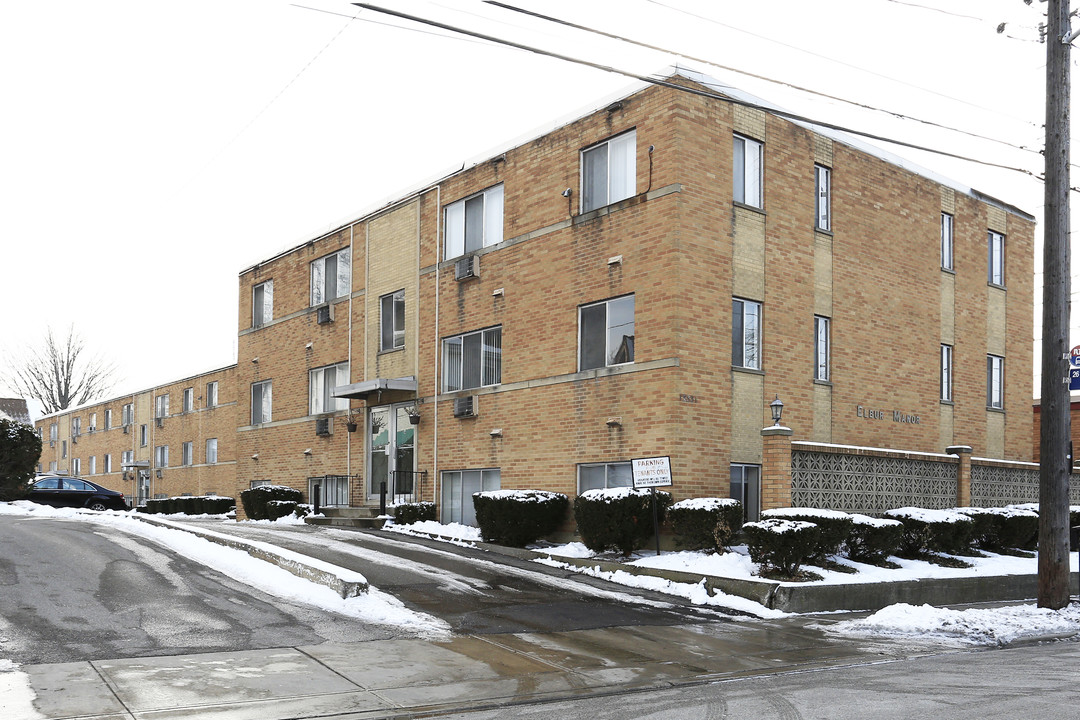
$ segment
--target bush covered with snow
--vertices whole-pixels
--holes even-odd
[[[28,482],[34,478],[35,467],[41,455],[42,443],[36,432],[32,426],[2,416],[0,420],[0,501],[12,501],[24,498],[28,490]]]
[[[307,517],[313,510],[313,506],[306,504],[299,503],[294,500],[271,500],[266,503],[267,519],[271,521],[275,521],[281,518],[293,516],[300,518]]]
[[[565,494],[536,490],[500,490],[474,493],[473,500],[477,520],[483,541],[515,547],[523,547],[553,533],[565,521],[570,501]]]
[[[903,523],[904,528],[898,554],[904,557],[915,558],[930,552],[938,552],[948,554],[963,554],[970,551],[974,522],[970,517],[955,511],[905,507],[889,510],[884,513],[887,517],[898,520]]]
[[[820,530],[817,550],[812,558],[818,561],[824,561],[830,556],[840,553],[853,528],[853,522],[849,514],[833,510],[802,507],[768,509],[760,514],[765,519],[776,518],[809,522],[817,525]]]
[[[167,498],[148,499],[143,506],[136,507],[136,511],[152,514],[168,514],[181,513],[191,515],[214,514],[227,514],[235,505],[235,501],[232,497],[214,496],[180,496]]]
[[[436,504],[433,502],[415,502],[397,505],[394,509],[394,521],[395,525],[408,525],[420,522],[436,521]]]
[[[732,542],[742,525],[743,519],[743,506],[738,500],[727,498],[692,498],[677,502],[669,510],[667,515],[668,521],[679,545],[689,549],[723,552]]]
[[[241,501],[244,511],[248,518],[252,520],[275,519],[269,516],[268,503],[272,501],[291,501],[298,504],[303,500],[301,491],[289,487],[274,485],[265,485],[241,491]]]
[[[851,560],[872,564],[879,564],[885,561],[888,557],[897,553],[900,546],[904,527],[900,521],[886,518],[876,518],[859,514],[851,514],[852,528],[846,541],[847,555]]]
[[[818,552],[821,530],[816,524],[803,521],[778,518],[773,518],[743,524],[742,530],[747,542],[747,547],[751,560],[761,566],[762,574],[774,571],[785,577],[795,577],[803,564]]]
[[[611,488],[605,489],[589,490],[578,496],[574,503],[574,516],[584,544],[593,552],[602,552],[609,549],[619,549],[627,556],[654,534],[651,494],[649,490],[629,488]],[[655,490],[657,509],[657,521],[661,524],[672,501],[670,493]]]

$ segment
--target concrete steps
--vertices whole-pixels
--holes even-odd
[[[325,507],[320,510],[324,517],[307,517],[303,520],[308,524],[323,526],[355,528],[381,529],[386,521],[379,517],[379,507]]]

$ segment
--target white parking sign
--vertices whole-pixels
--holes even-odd
[[[668,456],[632,459],[633,487],[638,488],[659,487],[672,485],[670,466],[670,460]]]

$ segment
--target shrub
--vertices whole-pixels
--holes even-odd
[[[890,556],[897,553],[901,543],[904,526],[899,520],[876,518],[859,514],[851,514],[852,528],[846,541],[848,558],[858,562],[881,563]]]
[[[1024,549],[1033,549],[1037,543],[1039,528],[1039,516],[1037,512],[1028,510],[1006,509],[993,509],[993,516],[996,521],[997,549],[1019,548]]]
[[[747,545],[751,560],[761,566],[762,573],[774,570],[786,577],[794,577],[798,572],[801,565],[818,551],[820,540],[820,529],[814,524],[809,522],[776,518],[743,524],[742,530],[747,540]]]
[[[294,500],[270,500],[266,502],[266,511],[267,515],[266,519],[273,521],[295,514],[299,504]]]
[[[852,532],[853,522],[849,514],[833,510],[810,508],[777,508],[761,512],[762,519],[775,518],[808,522],[817,525],[820,531],[817,550],[811,559],[818,562],[823,562],[830,556],[838,554]]]
[[[904,527],[899,550],[900,555],[906,557],[917,557],[928,552],[938,552],[948,554],[963,553],[969,551],[974,523],[969,517],[954,511],[907,507],[885,511],[885,516],[902,521]]]
[[[574,516],[584,544],[591,550],[599,552],[614,548],[628,555],[654,533],[651,499],[651,490],[620,488],[589,490],[578,496],[574,504]],[[663,522],[666,510],[671,503],[671,495],[663,491],[655,491],[658,522]]]
[[[270,501],[291,501],[297,503],[302,502],[302,495],[300,491],[286,486],[265,485],[241,491],[241,502],[245,513],[251,520],[270,519],[268,512],[267,505]]]
[[[398,505],[394,508],[394,518],[395,524],[406,525],[424,521],[432,521],[436,520],[436,504],[432,502],[417,502]]]
[[[232,497],[218,496],[208,496],[203,499],[203,511],[207,514],[216,515],[229,513],[235,507],[235,501]]]
[[[994,549],[1000,547],[998,532],[1000,523],[996,517],[993,509],[974,507],[961,507],[954,510],[972,519],[972,541],[975,546],[981,549]]]
[[[474,493],[473,502],[483,541],[515,547],[524,547],[555,531],[565,520],[569,504],[568,496],[558,493],[535,490],[500,490]]]
[[[680,545],[687,548],[723,552],[726,546],[730,545],[742,525],[743,517],[743,507],[739,501],[731,498],[693,498],[677,502],[667,512],[668,521]]]
[[[28,491],[28,485],[35,475],[35,468],[42,451],[42,443],[34,428],[30,425],[3,417],[0,421],[0,501],[10,501],[22,499]]]

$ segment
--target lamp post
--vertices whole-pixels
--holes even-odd
[[[774,400],[769,405],[774,423],[774,426],[779,426],[782,415],[784,404],[779,399],[777,394]]]

